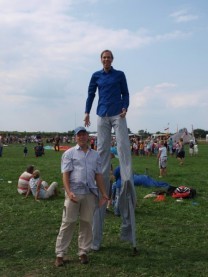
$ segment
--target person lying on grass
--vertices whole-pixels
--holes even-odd
[[[39,201],[39,199],[47,199],[52,196],[55,195],[57,195],[57,189],[58,183],[56,182],[51,182],[53,183],[49,186],[47,186],[47,183],[41,179],[39,170],[35,170],[32,175],[32,177],[29,182],[28,190],[26,196],[27,198],[31,191],[32,193],[32,194],[35,198],[36,201]]]

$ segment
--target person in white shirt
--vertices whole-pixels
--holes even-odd
[[[198,146],[195,142],[194,147],[194,155],[198,155]]]
[[[47,199],[51,197],[52,196],[57,195],[57,189],[58,183],[56,182],[52,182],[52,183],[49,187],[47,183],[48,182],[43,181],[41,177],[40,176],[40,172],[39,170],[35,170],[33,173],[31,178],[29,182],[28,190],[26,196],[27,197],[32,191],[32,194],[35,198],[36,201],[39,201],[39,199]]]
[[[161,178],[167,174],[167,149],[164,145],[164,141],[161,141],[160,144],[158,155],[157,157],[159,162],[159,167],[160,173],[159,178]]]
[[[102,196],[99,207],[108,202],[108,197],[105,188],[102,172],[101,159],[97,151],[88,146],[89,137],[88,133],[84,127],[77,127],[75,130],[75,136],[77,145],[69,149],[63,154],[61,162],[61,170],[63,174],[63,180],[65,191],[65,198],[62,222],[56,242],[56,248],[55,250],[56,254],[55,267],[63,266],[67,260],[66,256],[67,256],[68,249],[72,239],[75,227],[79,217],[78,254],[81,264],[88,264],[88,257],[87,255],[90,250],[93,236],[92,235],[92,230],[93,216],[95,209],[98,204],[98,188]]]

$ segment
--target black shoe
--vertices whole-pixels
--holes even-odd
[[[79,258],[80,259],[80,263],[83,264],[88,264],[89,260],[88,262],[88,258],[86,254],[82,254]]]
[[[64,262],[63,257],[57,257],[55,261],[55,266],[58,267],[64,266]]]

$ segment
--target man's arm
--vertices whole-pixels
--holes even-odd
[[[77,203],[77,199],[74,193],[70,191],[70,172],[64,172],[63,175],[63,182],[65,190],[70,200],[76,203]]]
[[[30,185],[28,183],[28,187],[27,194],[26,192],[25,198],[27,198],[31,191]]]
[[[85,114],[84,120],[85,124],[85,127],[89,127],[90,125],[90,115],[89,115],[91,110],[97,88],[97,81],[96,83],[97,77],[96,79],[95,74],[93,74],[90,81],[88,89],[88,97],[86,101]]]
[[[102,174],[96,174],[95,177],[96,183],[99,189],[101,194],[102,194],[102,197],[99,203],[99,206],[101,206],[106,203],[109,199],[108,195],[106,193],[105,187],[104,183],[103,176]]]
[[[85,115],[84,119],[85,125],[84,123],[85,127],[89,127],[91,123],[90,121],[90,117],[89,113],[85,113]]]
[[[160,155],[161,157],[161,152],[163,151],[159,150],[157,157],[159,161]]]
[[[38,198],[41,187],[41,184],[42,180],[40,179],[37,184],[37,188],[35,198],[36,201],[39,201]]]
[[[123,103],[123,109],[127,110],[125,111],[127,112],[129,105],[129,93],[126,77],[125,75],[122,71],[121,86],[121,91]]]
[[[85,113],[88,113],[89,114],[95,97],[95,95],[97,88],[97,82],[98,76],[95,75],[97,74],[93,74],[90,81],[88,88],[88,96],[86,102]]]

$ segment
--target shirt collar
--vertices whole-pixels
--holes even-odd
[[[82,149],[77,143],[75,147],[77,150],[82,150]],[[88,150],[91,150],[91,147],[88,146]]]
[[[107,72],[110,73],[114,71],[114,70],[113,66],[111,66],[111,69]],[[106,73],[107,74],[104,70],[103,68],[101,71],[102,73]]]

